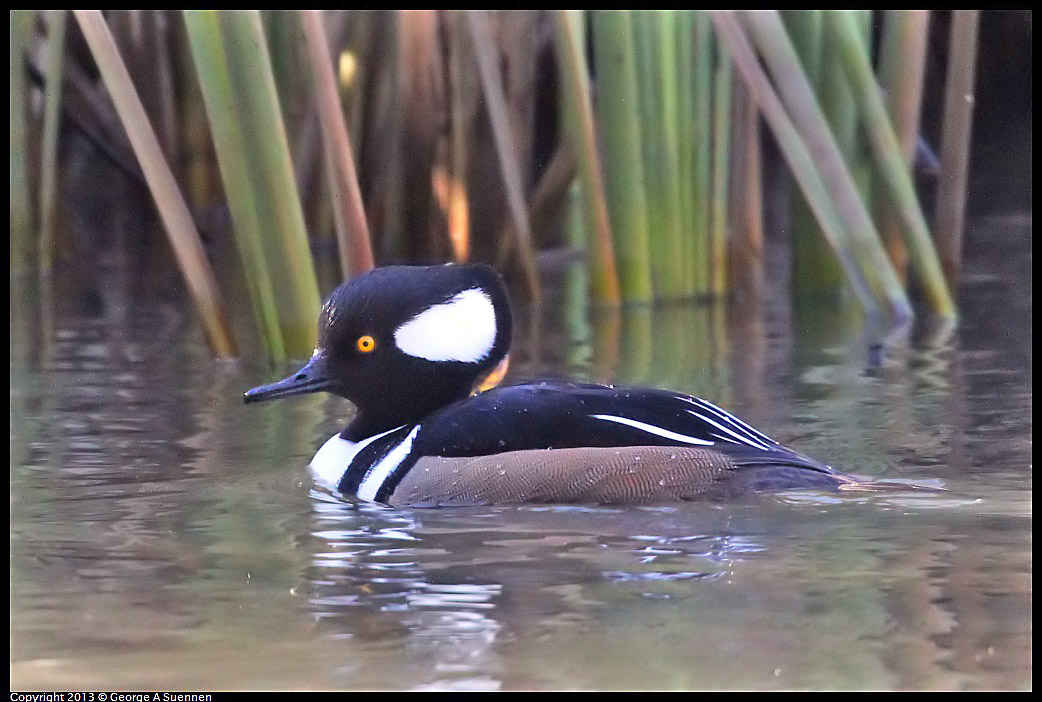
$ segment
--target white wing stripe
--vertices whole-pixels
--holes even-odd
[[[716,427],[723,432],[729,435],[739,442],[763,450],[770,450],[771,447],[758,440],[754,440],[746,436],[741,435],[734,431],[720,424],[706,416],[693,410],[688,410],[689,413],[710,424]]]
[[[761,440],[771,445],[775,445],[777,442],[733,415],[707,401],[696,398],[679,395],[677,396],[700,408],[712,413],[723,420],[734,424],[734,428],[744,431],[752,440]]]
[[[715,442],[697,438],[681,434],[653,425],[648,424],[627,418],[610,415],[589,415],[593,418],[619,423],[668,439],[692,444],[710,446],[715,444]]]

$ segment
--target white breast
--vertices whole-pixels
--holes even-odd
[[[324,486],[337,491],[340,481],[357,454],[372,442],[400,428],[395,428],[373,436],[359,442],[353,442],[342,439],[338,434],[334,434],[317,452],[310,463],[309,468],[315,480]]]

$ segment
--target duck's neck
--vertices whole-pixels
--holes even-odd
[[[399,404],[375,403],[359,406],[355,417],[343,430],[340,435],[342,439],[357,442],[387,431],[406,425],[414,425],[420,423],[427,417],[441,408],[466,397],[468,393],[464,392],[440,397],[425,397],[422,402],[416,397],[414,402]]]
[[[343,439],[356,442],[402,426],[419,424],[432,414],[471,395],[478,381],[488,376],[488,367],[497,368],[499,359],[494,358],[481,364],[439,364],[433,368],[425,368],[423,373],[403,373],[378,386],[371,386],[365,392],[352,397],[345,395],[358,409],[355,417],[340,434]]]
[[[402,417],[382,416],[368,412],[364,413],[360,411],[355,417],[339,434],[342,439],[356,443],[406,424],[413,423]]]

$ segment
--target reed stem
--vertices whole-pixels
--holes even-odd
[[[451,128],[450,155],[448,159],[446,196],[447,202],[447,219],[449,238],[455,260],[461,262],[469,259],[471,247],[471,233],[467,184],[470,130],[478,100],[478,90],[469,89],[471,83],[469,79],[470,69],[466,47],[467,34],[463,14],[454,10],[446,18],[448,62],[448,97]],[[512,239],[502,238],[504,242],[516,240],[516,235],[510,234]]]
[[[488,113],[499,158],[500,167],[510,212],[514,222],[521,262],[529,297],[535,303],[541,299],[542,293],[539,275],[535,265],[535,254],[532,234],[524,197],[523,179],[516,154],[513,150],[502,77],[488,19],[483,10],[467,10],[468,27],[472,37]]]
[[[56,215],[58,179],[58,146],[61,117],[61,103],[64,50],[67,14],[66,10],[49,10],[45,13],[48,20],[47,57],[42,145],[40,199],[39,205],[40,213],[39,268],[42,274],[50,272],[56,252]]]
[[[26,78],[26,53],[32,37],[35,12],[31,10],[12,10],[10,20],[10,186],[11,272],[28,271],[30,267],[32,220],[32,198],[31,194],[28,157],[29,147],[29,125],[28,118],[29,90]]]
[[[881,42],[878,73],[880,86],[886,97],[886,106],[897,136],[905,166],[911,171],[919,129],[927,54],[930,10],[886,10],[884,17],[884,24]],[[902,281],[907,277],[908,255],[901,232],[900,217],[889,204],[884,202],[877,207],[881,233],[889,255]]]
[[[693,184],[694,188],[693,199],[694,203],[693,220],[694,240],[692,249],[693,289],[697,296],[709,295],[711,288],[711,265],[710,234],[712,203],[712,120],[713,36],[711,19],[702,11],[696,11],[694,16],[693,77],[694,107],[695,122],[693,135],[688,136],[694,140],[695,156]]]
[[[864,202],[859,196],[854,179],[812,91],[776,11],[744,12],[748,27],[759,48],[779,90],[779,94],[807,145],[811,149],[837,211],[845,221],[851,254],[858,262],[863,276],[879,299],[884,300],[899,319],[910,317],[911,311],[907,297],[883,249]]]
[[[274,289],[274,281],[264,249],[258,193],[252,187],[250,173],[252,167],[248,159],[249,149],[239,120],[231,118],[239,113],[236,101],[223,38],[216,12],[185,11],[184,17],[202,95],[208,117],[214,146],[234,227],[234,239],[242,264],[256,322],[263,338],[268,356],[277,363],[287,359],[286,345],[279,319],[278,305]]]
[[[680,11],[677,18],[675,36],[679,79],[677,89],[677,99],[678,169],[675,177],[678,184],[680,204],[680,249],[678,253],[682,263],[683,283],[686,296],[695,295],[693,256],[694,238],[694,214],[695,204],[693,200],[695,148],[693,136],[695,129],[694,67],[694,11]]]
[[[933,310],[942,317],[952,318],[957,314],[908,169],[904,163],[900,147],[887,114],[867,55],[857,17],[848,11],[838,10],[826,14],[826,25],[840,49],[844,67],[858,98],[867,127],[873,154],[879,167],[879,173],[905,224],[903,229],[913,265]]]
[[[770,125],[783,154],[815,213],[824,234],[844,269],[858,299],[869,316],[874,316],[878,309],[873,288],[866,279],[866,272],[855,257],[848,232],[856,226],[863,228],[867,216],[853,188],[853,184],[819,111],[813,125],[819,132],[808,137],[797,130],[762,69],[750,43],[733,11],[716,10],[712,12],[714,24],[760,109]],[[900,285],[887,288],[888,302],[898,318],[906,319],[911,316],[911,308]],[[805,77],[800,69],[799,75],[779,77],[780,85],[791,79],[790,87],[802,88],[800,97],[816,110],[816,104]],[[788,68],[796,61],[794,52],[782,31],[785,42],[775,48]],[[764,27],[768,36],[778,34],[769,18],[770,26]],[[791,61],[784,61],[785,53],[792,53]]]
[[[740,80],[733,85],[734,101],[734,117],[733,160],[731,184],[730,215],[732,235],[729,239],[728,253],[731,287],[743,300],[761,301],[765,290],[763,232],[763,209],[760,130],[759,112],[746,84]]]
[[[359,186],[354,157],[332,69],[332,57],[321,21],[320,10],[304,10],[301,18],[313,77],[320,122],[324,139],[326,161],[330,164],[333,177],[329,184],[334,206],[339,214],[337,221],[344,224],[337,228],[341,268],[344,278],[348,279],[372,268],[374,264],[369,231]]]
[[[961,267],[969,158],[975,97],[974,92],[979,14],[979,10],[953,10],[950,34],[948,76],[946,85],[944,121],[941,154],[941,175],[937,193],[936,238],[947,279],[953,286],[957,283]]]
[[[717,65],[714,80],[712,195],[712,212],[710,234],[710,291],[715,298],[723,298],[728,294],[728,268],[727,253],[728,223],[729,165],[731,154],[731,136],[733,64],[730,57],[721,47],[717,47]]]
[[[821,246],[822,235],[813,213],[801,193],[796,192],[792,212],[791,256],[792,260],[792,290],[797,296],[838,294],[845,289],[844,274],[835,257],[826,247]],[[844,103],[829,97],[827,87],[839,92],[841,97],[849,97],[849,91],[843,92],[841,69],[825,58],[826,49],[823,45],[823,10],[788,10],[783,13],[783,19],[792,42],[809,81],[822,106],[827,121],[834,127],[836,116],[845,114],[840,104],[851,107],[849,99]],[[847,153],[843,140],[837,135],[841,150]],[[847,120],[853,127],[855,121]]]
[[[620,10],[597,10],[592,14],[594,57],[597,71],[597,121],[603,146],[604,192],[611,218],[623,300],[627,302],[649,302],[653,296],[646,174],[644,167],[642,133],[639,107],[641,98],[637,80],[637,56],[632,12]]]
[[[557,56],[561,69],[564,104],[562,126],[573,133],[562,137],[570,140],[575,151],[580,187],[578,201],[587,213],[584,229],[580,229],[578,221],[570,220],[570,231],[574,238],[582,231],[586,233],[585,246],[589,282],[593,300],[602,305],[618,306],[620,299],[640,299],[651,294],[650,270],[646,262],[646,247],[642,281],[640,269],[635,272],[625,250],[616,251],[612,224],[606,199],[606,173],[597,143],[597,129],[591,95],[589,72],[585,56],[586,24],[582,10],[557,10],[554,14]]]
[[[678,299],[691,296],[694,291],[686,288],[684,277],[684,261],[680,254],[683,248],[681,217],[680,167],[678,142],[679,110],[678,82],[689,78],[690,66],[678,66],[677,18],[675,10],[658,10],[645,17],[651,24],[648,44],[637,48],[649,53],[652,72],[646,79],[657,84],[654,94],[656,102],[644,113],[658,118],[649,122],[646,137],[655,142],[654,152],[658,157],[646,162],[647,167],[657,171],[654,190],[649,192],[649,210],[658,210],[661,215],[660,229],[654,230],[650,239],[655,273],[655,286],[659,299]]]
[[[75,16],[85,37],[125,128],[155,201],[173,250],[202,323],[211,348],[218,357],[233,357],[236,351],[216,281],[190,213],[165,158],[113,38],[99,10],[74,10]]]

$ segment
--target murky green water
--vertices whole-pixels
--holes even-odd
[[[185,305],[134,286],[116,305],[105,287],[93,308],[63,304],[50,332],[33,341],[35,324],[12,326],[11,457],[11,672],[13,689],[297,689],[806,689],[865,688],[1022,689],[1031,687],[1031,323],[1030,224],[983,220],[988,257],[973,256],[960,297],[965,319],[950,337],[924,327],[889,337],[878,355],[855,317],[833,309],[716,309],[684,305],[580,320],[552,311],[521,326],[513,376],[556,375],[676,388],[718,401],[780,440],[855,473],[943,485],[947,493],[850,496],[792,493],[731,503],[621,509],[534,506],[408,511],[349,505],[312,488],[305,466],[320,442],[337,429],[350,409],[343,401],[316,397],[246,407],[240,392],[274,376],[268,370],[212,364]]]

